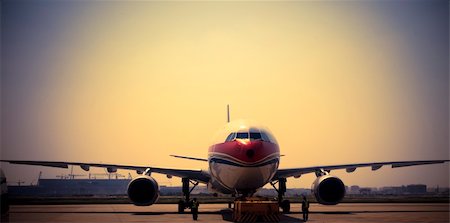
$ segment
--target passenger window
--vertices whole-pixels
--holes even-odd
[[[238,132],[236,135],[236,139],[248,139],[248,135],[250,135],[246,132]]]
[[[250,133],[250,140],[260,140],[261,138],[261,133],[251,132]]]

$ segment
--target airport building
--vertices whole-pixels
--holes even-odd
[[[20,182],[16,185],[9,185],[8,188],[10,196],[15,197],[56,197],[79,196],[127,196],[128,183],[132,180],[131,176],[124,178],[120,175],[112,174],[105,179],[92,178],[90,175],[88,179],[76,179],[72,176],[69,175],[65,176],[60,176],[60,179],[43,179],[39,178],[36,185],[24,185]],[[164,196],[182,196],[182,188],[179,186],[171,187],[160,185],[160,194]],[[198,186],[191,194],[208,194],[207,188],[204,186]]]
[[[406,192],[410,194],[423,194],[427,193],[427,186],[422,184],[416,184],[414,185],[407,185],[406,188]]]
[[[56,196],[54,197],[63,196],[97,196],[126,195],[127,191],[127,186],[131,179],[39,179],[37,185],[23,186],[24,185],[16,186],[8,186],[10,196]]]

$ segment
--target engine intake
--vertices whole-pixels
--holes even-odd
[[[338,177],[327,175],[318,177],[313,183],[311,189],[318,203],[326,205],[336,205],[342,200],[345,195],[345,186],[343,182]]]
[[[134,205],[139,206],[148,206],[153,204],[158,200],[159,196],[159,186],[157,182],[152,177],[148,176],[141,176],[139,177],[134,179],[129,183],[127,191],[129,199],[131,200]]]

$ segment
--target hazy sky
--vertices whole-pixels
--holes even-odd
[[[2,1],[1,16],[1,131],[1,159],[10,159],[97,162],[183,168],[207,168],[206,163],[170,158],[169,154],[205,157],[214,133],[226,123],[226,104],[231,104],[231,118],[249,118],[260,122],[271,129],[279,141],[282,155],[281,167],[301,167],[324,164],[429,159],[449,159],[449,1],[425,1],[232,2],[168,2]],[[348,185],[378,186],[416,183],[449,186],[449,165],[439,165],[393,169],[384,167],[374,173],[367,167],[350,174],[340,171],[333,171]],[[68,170],[2,164],[10,181],[25,180],[30,183],[43,170],[43,177],[53,177]],[[310,187],[314,175],[288,180],[288,186]],[[179,178],[168,179],[158,176],[159,183],[179,185]],[[92,172],[104,172],[100,168]]]

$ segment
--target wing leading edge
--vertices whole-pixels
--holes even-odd
[[[362,167],[371,167],[372,171],[379,170],[382,166],[391,165],[392,168],[405,167],[409,166],[422,165],[435,164],[449,162],[450,160],[422,160],[418,161],[407,161],[385,162],[363,163],[351,164],[337,165],[319,166],[298,168],[284,169],[278,169],[272,180],[277,180],[281,178],[295,177],[299,177],[303,174],[312,173],[318,172],[323,170],[329,172],[333,170],[345,169],[348,173],[354,172],[357,168]]]
[[[194,160],[198,161],[202,161],[207,162],[208,160],[208,159],[193,157],[184,156],[176,155],[169,155],[172,157],[184,159]]]
[[[45,161],[35,161],[13,160],[0,160],[0,162],[7,162],[13,164],[17,164],[30,165],[51,167],[64,168],[68,168],[69,165],[80,166],[81,169],[88,171],[92,167],[96,167],[105,168],[110,173],[115,172],[120,169],[127,170],[133,170],[137,172],[135,173],[141,174],[148,170],[148,171],[156,173],[179,177],[182,178],[187,178],[198,181],[203,183],[207,183],[209,181],[210,177],[209,173],[205,171],[201,170],[175,169],[167,168],[163,168],[144,166],[119,165],[113,164],[88,163],[72,162]]]

